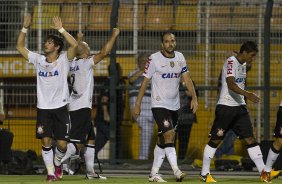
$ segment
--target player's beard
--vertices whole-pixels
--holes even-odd
[[[172,55],[170,54],[174,54],[174,48],[170,47],[172,48],[168,48],[164,50],[167,54]]]

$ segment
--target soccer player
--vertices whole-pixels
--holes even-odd
[[[282,102],[281,100],[279,108],[277,112],[277,116],[276,125],[274,130],[274,134],[275,138],[276,138],[271,147],[269,150],[269,151],[266,163],[264,170],[265,171],[266,179],[267,182],[271,182],[272,179],[278,177],[278,175],[281,173],[278,171],[274,171],[272,170],[272,166],[275,162],[277,159],[282,148]]]
[[[234,56],[229,57],[225,62],[222,69],[222,85],[215,112],[215,119],[210,132],[210,140],[206,146],[205,146],[203,158],[203,164],[201,172],[199,176],[200,180],[204,182],[217,182],[210,174],[210,163],[215,154],[217,147],[223,139],[227,131],[231,129],[242,139],[246,142],[247,151],[250,157],[255,164],[258,170],[261,174],[261,180],[265,182],[263,169],[265,165],[262,158],[262,153],[260,148],[254,137],[252,125],[245,101],[244,96],[249,100],[255,103],[259,103],[260,99],[257,95],[244,89],[245,87],[246,75],[247,71],[246,66],[251,64],[255,58],[258,51],[257,44],[252,41],[246,41],[241,45],[240,50],[236,57]]]
[[[149,179],[152,182],[165,182],[158,173],[165,157],[167,158],[172,168],[177,181],[181,182],[186,175],[178,168],[176,152],[174,143],[175,137],[175,130],[178,118],[178,110],[180,107],[179,91],[180,77],[182,76],[184,81],[187,85],[188,90],[192,92],[191,108],[195,114],[198,106],[195,90],[187,68],[186,61],[182,53],[175,51],[176,43],[175,35],[169,32],[165,32],[161,38],[161,51],[155,53],[150,56],[145,67],[144,74],[143,72],[144,78],[140,88],[132,115],[136,118],[140,115],[141,102],[150,79],[151,79],[151,87],[152,91],[151,96],[151,102],[153,115],[158,127],[158,141],[154,151],[154,160]]]
[[[90,55],[90,49],[87,43],[82,41],[83,33],[78,33],[78,43],[77,55],[75,59],[71,62],[70,67],[70,75],[72,88],[70,97],[69,110],[71,120],[70,141],[65,157],[62,160],[62,162],[67,159],[72,155],[74,155],[83,148],[83,144],[85,146],[83,151],[85,160],[86,168],[86,179],[92,179],[96,178],[101,179],[106,179],[106,177],[101,176],[94,172],[95,139],[94,128],[92,122],[91,112],[92,106],[92,100],[94,84],[94,79],[93,74],[94,66],[102,60],[108,55],[112,48],[114,43],[120,32],[119,28],[114,28],[112,32],[112,36],[107,42],[98,54],[94,55]]]
[[[154,134],[154,120],[153,115],[151,109],[151,90],[147,89],[142,100],[141,108],[141,112],[137,119],[136,120],[140,128],[140,137],[139,158],[141,160],[147,160],[149,157],[149,150],[153,134]],[[133,87],[135,87],[133,89],[129,90],[129,95],[130,107],[131,111],[133,110],[137,97],[139,89],[143,80],[144,76],[142,75],[144,71],[145,65],[148,59],[149,55],[145,54],[140,54],[137,59],[137,63],[138,67],[134,71],[130,72],[128,76],[129,84]]]
[[[53,24],[52,28],[58,30],[60,33],[66,40],[70,46],[67,51],[68,52],[61,53],[64,45],[63,42],[63,38],[57,35],[48,35],[44,44],[44,56],[28,50],[25,46],[25,39],[27,31],[31,23],[31,17],[28,13],[24,18],[23,27],[18,37],[17,44],[17,49],[21,54],[25,58],[32,64],[35,66],[37,77],[37,112],[36,135],[37,138],[41,139],[42,145],[42,155],[47,171],[47,181],[51,182],[60,179],[62,176],[61,160],[65,154],[67,147],[67,142],[69,138],[69,116],[67,108],[67,104],[69,101],[69,92],[67,80],[69,68],[69,62],[76,56],[77,41],[63,28],[61,20],[59,17],[53,17]],[[55,155],[53,155],[52,143],[52,139],[56,139],[57,145],[55,151]]]

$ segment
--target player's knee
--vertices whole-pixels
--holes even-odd
[[[276,149],[276,150],[280,151],[282,148],[282,138],[278,138],[274,141],[273,145]]]
[[[49,137],[45,137],[41,139],[42,145],[45,147],[51,147],[52,145],[52,139]]]
[[[221,140],[214,140],[210,139],[210,141],[208,143],[209,146],[213,148],[217,148],[218,146],[221,142]]]
[[[174,130],[170,130],[168,131],[163,134],[165,143],[173,143],[174,142],[174,138],[175,134]]]
[[[250,138],[246,138],[244,139],[247,145],[251,145],[256,143],[256,141],[254,137],[248,137]]]
[[[59,140],[57,142],[57,147],[62,151],[66,151],[67,149],[67,141]]]

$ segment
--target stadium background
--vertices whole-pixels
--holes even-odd
[[[208,135],[214,116],[214,112],[217,96],[217,87],[218,77],[224,60],[233,50],[237,51],[244,40],[255,40],[259,45],[259,51],[257,59],[248,75],[248,88],[263,98],[260,104],[247,103],[249,108],[256,135],[258,141],[272,139],[271,133],[276,121],[276,112],[282,98],[281,83],[282,74],[281,69],[282,42],[281,38],[282,18],[282,0],[273,1],[272,13],[270,20],[272,26],[268,27],[265,18],[271,16],[266,11],[267,4],[272,2],[268,0],[122,0],[111,1],[107,0],[31,0],[24,1],[15,0],[6,1],[1,0],[0,33],[0,99],[3,103],[6,115],[3,127],[11,130],[14,135],[13,149],[28,150],[35,150],[39,155],[41,151],[41,144],[35,137],[36,101],[36,83],[35,72],[32,65],[28,65],[15,49],[17,37],[22,25],[24,13],[31,13],[33,24],[27,34],[27,47],[31,50],[41,53],[45,35],[55,32],[50,27],[52,17],[57,15],[61,17],[65,29],[75,36],[78,31],[82,31],[85,35],[85,39],[89,44],[93,53],[97,53],[109,37],[111,29],[116,23],[121,30],[121,34],[111,55],[95,67],[95,84],[93,116],[95,115],[95,104],[100,89],[107,87],[102,85],[103,81],[108,75],[107,66],[115,61],[121,64],[126,85],[119,86],[109,85],[110,90],[115,94],[115,90],[124,90],[126,95],[126,105],[124,115],[114,114],[114,102],[111,103],[111,117],[123,116],[122,131],[123,159],[138,159],[139,139],[139,128],[130,115],[128,100],[128,85],[127,74],[137,66],[135,61],[139,53],[152,53],[160,50],[160,34],[166,30],[170,30],[176,35],[177,43],[177,50],[184,53],[192,78],[195,82],[200,92],[199,101],[199,108],[197,112],[198,123],[194,124],[188,149],[188,157],[202,159],[203,149],[208,140]],[[114,131],[111,131],[111,141],[99,156],[112,162],[116,160],[113,148],[115,144]],[[236,154],[245,156],[244,145],[237,139],[235,147]],[[115,122],[113,117],[110,124],[112,129]],[[114,78],[115,72],[109,75]]]

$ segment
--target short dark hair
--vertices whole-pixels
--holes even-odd
[[[244,53],[242,52],[245,51],[248,53],[253,52],[253,51],[258,52],[258,48],[257,44],[253,41],[247,41],[243,43],[240,49],[240,53]]]
[[[174,35],[174,33],[167,31],[165,33],[164,31],[161,35],[161,40],[162,44],[164,40],[164,36],[170,34]]]
[[[49,34],[51,35],[48,35],[45,41],[46,43],[46,41],[51,39],[52,40],[53,40],[55,46],[60,46],[59,50],[58,48],[58,52],[59,54],[62,50],[64,46],[64,42],[62,37],[58,35],[53,34]]]

